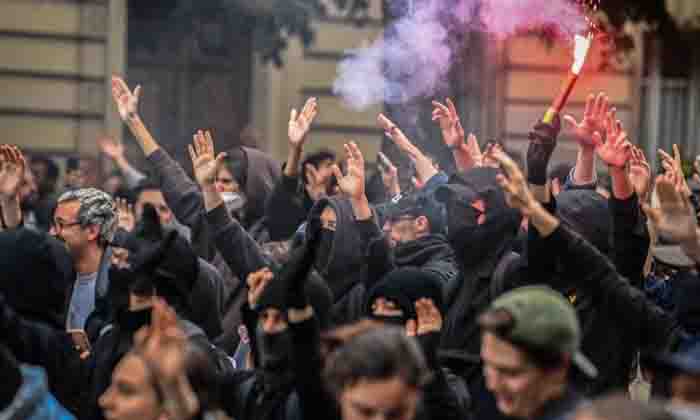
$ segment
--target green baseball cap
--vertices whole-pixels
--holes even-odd
[[[597,377],[597,368],[580,352],[581,338],[580,325],[575,308],[561,294],[546,286],[527,286],[512,290],[502,295],[492,302],[489,310],[505,310],[514,320],[513,326],[498,335],[510,342],[541,351],[571,355],[574,365],[591,378]]]

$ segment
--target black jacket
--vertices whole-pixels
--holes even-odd
[[[314,204],[313,200],[309,196],[305,189],[300,177],[289,177],[282,174],[269,197],[265,206],[265,216],[271,241],[277,241],[286,240],[292,237],[298,228],[306,219]]]
[[[605,319],[617,326],[619,331],[626,331],[625,337],[631,345],[649,351],[662,351],[676,346],[685,333],[674,318],[646,299],[645,295],[618,273],[610,260],[577,234],[570,231],[565,227],[561,226],[538,244],[543,248],[537,250],[529,249],[529,267],[546,265],[548,260],[554,255],[558,256],[564,269],[563,275],[578,289],[592,296],[596,299],[599,310],[603,311]]]

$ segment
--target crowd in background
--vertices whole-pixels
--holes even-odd
[[[129,420],[250,419],[514,419],[640,420],[700,418],[700,234],[700,156],[690,174],[684,173],[680,150],[658,151],[661,167],[656,172],[622,126],[606,94],[589,95],[583,116],[557,116],[551,124],[539,121],[531,129],[526,157],[519,158],[494,141],[483,145],[463,128],[453,101],[433,102],[433,117],[455,161],[442,168],[385,115],[378,115],[377,124],[409,163],[411,173],[403,173],[382,153],[372,169],[357,144],[349,140],[343,157],[327,149],[303,153],[320,107],[314,97],[289,115],[287,160],[281,163],[255,148],[239,146],[221,152],[209,130],[196,131],[187,152],[192,162],[176,162],[153,136],[139,114],[140,86],[132,91],[120,77],[112,78],[112,92],[117,111],[143,153],[148,168],[139,170],[127,159],[123,144],[102,138],[98,146],[116,170],[100,181],[95,159],[68,159],[63,174],[51,157],[26,155],[16,145],[0,144],[0,419],[40,418]],[[576,162],[550,163],[562,128],[571,134],[579,144]],[[608,169],[604,175],[597,172],[598,161]]]

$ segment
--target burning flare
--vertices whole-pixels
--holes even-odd
[[[573,89],[583,67],[592,43],[593,36],[590,32],[587,36],[575,35],[574,60],[567,78],[563,84],[559,94],[553,102],[543,118],[543,122],[550,124],[554,121],[555,116],[561,112],[567,101]]]

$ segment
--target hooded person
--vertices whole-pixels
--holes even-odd
[[[41,366],[46,369],[50,382],[55,385],[51,389],[61,403],[82,418],[102,419],[102,413],[98,406],[98,399],[109,386],[113,369],[125,354],[131,349],[135,332],[150,323],[152,299],[154,295],[159,295],[171,304],[182,309],[185,298],[182,293],[192,279],[175,280],[171,277],[173,262],[168,260],[169,254],[176,255],[178,233],[174,231],[158,243],[149,243],[129,256],[129,268],[111,266],[109,274],[111,279],[106,298],[110,301],[112,309],[111,321],[100,330],[90,349],[79,348],[68,333],[54,329],[44,323],[27,320],[7,305],[4,297],[0,298],[0,337],[22,362]],[[203,331],[188,320],[181,320],[184,331],[190,341],[201,344],[203,348],[212,350]],[[180,267],[184,262],[176,262]]]
[[[475,322],[477,316],[495,297],[490,286],[494,272],[502,266],[501,262],[510,258],[512,246],[517,234],[520,223],[519,213],[507,206],[504,195],[496,181],[497,169],[480,167],[453,176],[449,184],[441,187],[436,192],[436,198],[446,206],[448,239],[456,254],[462,277],[456,288],[448,290],[446,304],[449,309],[446,316],[442,348],[465,351],[478,356],[479,348],[479,329]],[[513,283],[518,279],[510,280],[516,275],[518,259],[510,262],[503,270],[502,277]]]
[[[0,232],[0,270],[3,278],[0,284],[0,293],[4,294],[9,304],[23,316],[28,319],[44,322],[58,329],[64,329],[68,297],[68,292],[75,278],[72,260],[65,246],[59,241],[45,233],[26,228]]]
[[[231,417],[239,419],[264,419],[321,418],[320,403],[322,392],[320,377],[320,328],[327,326],[333,296],[324,281],[310,274],[316,254],[316,246],[295,248],[289,260],[283,267],[273,267],[273,279],[266,285],[257,299],[244,306],[243,320],[250,334],[250,344],[254,369],[237,371],[222,379],[221,389],[232,390],[232,395],[224,396],[224,409]],[[300,321],[292,319],[291,311],[306,311],[310,306],[312,315]]]
[[[254,238],[258,239],[262,235],[267,236],[264,219],[266,199],[271,195],[275,185],[281,177],[281,169],[279,163],[268,155],[256,149],[240,146],[229,151],[229,155],[236,164],[233,175],[241,187],[241,192],[246,201],[242,223]]]
[[[355,224],[355,219],[351,203],[347,198],[335,196],[319,200],[313,208],[308,218],[306,226],[306,237],[318,235],[319,239],[315,243],[316,251],[313,265],[318,274],[324,279],[333,294],[334,304],[332,312],[332,321],[335,325],[357,320],[362,317],[365,290],[362,284],[366,269],[365,259],[361,235]],[[309,241],[305,239],[304,247],[310,246]]]

